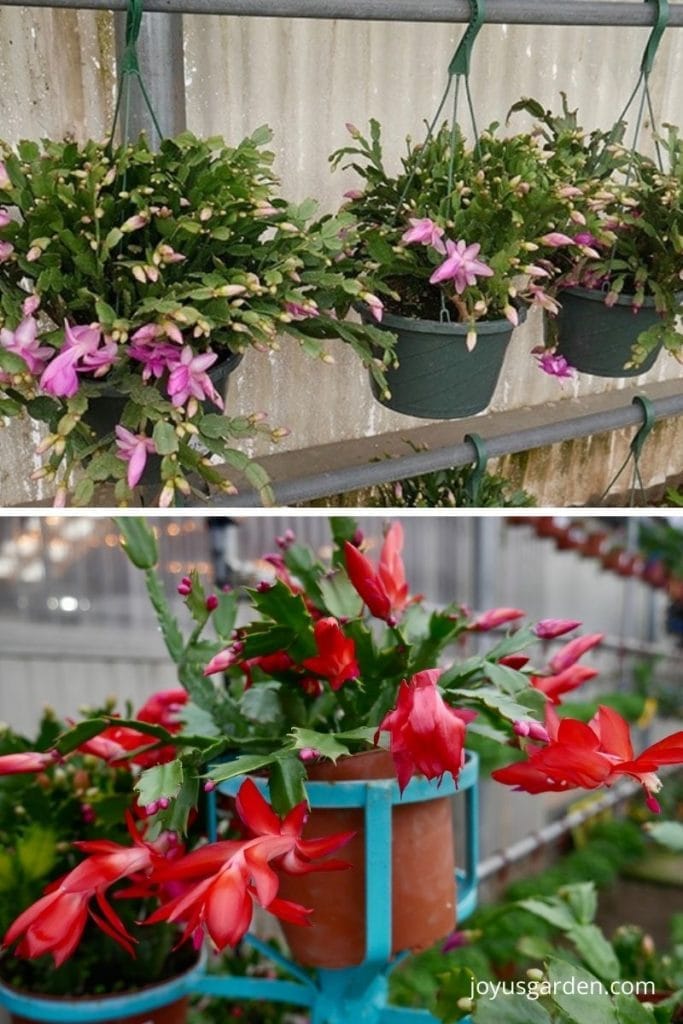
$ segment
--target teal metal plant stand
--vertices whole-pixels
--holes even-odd
[[[457,919],[460,924],[474,911],[477,901],[478,829],[478,758],[469,752],[457,785],[448,777],[440,785],[423,779],[412,779],[402,796],[394,779],[381,780],[307,783],[311,808],[363,808],[365,813],[366,900],[366,958],[361,965],[343,969],[305,969],[291,961],[271,945],[248,933],[244,940],[287,973],[291,980],[210,974],[205,971],[205,958],[187,974],[164,984],[130,994],[100,999],[54,1000],[15,991],[0,984],[0,1003],[13,1013],[32,1020],[64,1024],[96,1024],[150,1011],[193,993],[233,1000],[261,1000],[296,1005],[310,1010],[312,1024],[439,1024],[428,1011],[388,1005],[389,974],[408,954],[391,955],[392,917],[392,809],[394,805],[421,802],[458,794],[464,796],[466,809],[466,869],[456,871],[458,884]],[[208,798],[209,836],[214,840],[217,833],[216,792],[235,796],[243,779],[236,778],[221,784]],[[267,796],[267,780],[254,779],[260,790]]]
[[[464,797],[466,809],[466,869],[458,870],[457,921],[463,922],[476,908],[479,823],[478,804],[478,759],[475,753],[468,753],[456,787],[450,776],[439,785],[421,778],[412,780],[401,795],[396,781],[389,779],[335,782],[308,782],[307,789],[311,808],[363,808],[365,814],[366,905],[366,957],[361,965],[342,969],[305,969],[288,959],[267,943],[250,934],[244,940],[284,970],[293,980],[204,975],[194,990],[212,996],[233,999],[258,999],[297,1005],[310,1009],[312,1024],[439,1024],[427,1010],[396,1007],[388,1005],[388,986],[390,973],[408,954],[391,955],[392,917],[391,851],[392,847],[392,809],[394,805],[421,802],[458,794]],[[215,838],[217,829],[216,792],[209,795],[209,834]],[[242,780],[232,779],[219,785],[216,791],[235,797]],[[263,794],[267,796],[267,781],[255,780]]]

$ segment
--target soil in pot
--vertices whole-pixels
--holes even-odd
[[[392,953],[407,950],[418,951],[428,947],[451,932],[455,925],[455,868],[451,799],[441,798],[427,802],[393,806],[392,891]],[[357,834],[336,856],[352,864],[352,868],[342,871],[313,873],[300,876],[282,875],[280,896],[313,908],[312,925],[307,928],[283,924],[286,937],[295,960],[307,966],[342,968],[361,964],[365,954],[365,884],[364,817],[362,809],[314,809],[303,833],[308,837],[329,835],[350,830]],[[324,782],[395,778],[391,755],[384,751],[372,751],[339,760],[336,765],[324,761],[309,768],[309,779]]]
[[[396,356],[400,365],[385,372],[391,396],[384,397],[377,383],[371,378],[372,391],[378,401],[392,410],[417,417],[435,419],[451,419],[467,417],[483,411],[490,404],[498,381],[513,328],[507,320],[481,321],[476,323],[477,344],[470,353],[465,341],[470,328],[465,324],[415,319],[391,313],[385,313],[381,324],[374,325],[397,334]],[[361,316],[368,323],[373,322],[366,308],[360,307]]]
[[[612,378],[636,377],[652,369],[661,349],[658,345],[637,368],[623,369],[631,356],[631,350],[639,335],[660,320],[652,297],[646,297],[642,307],[635,315],[632,309],[633,296],[621,295],[614,306],[606,307],[604,291],[579,288],[568,288],[559,295],[561,306],[557,321],[558,341],[557,352],[565,357],[569,363],[579,371],[590,375]]]

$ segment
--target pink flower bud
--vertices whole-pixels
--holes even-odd
[[[545,619],[538,622],[532,631],[538,637],[542,639],[552,639],[563,635],[580,626],[582,623],[576,620],[554,619]]]
[[[215,611],[219,603],[218,599],[216,595],[210,594],[206,599],[205,606],[207,611],[211,612]]]
[[[207,780],[204,784],[203,789],[205,793],[211,793],[216,789],[217,785],[216,781],[211,780]]]

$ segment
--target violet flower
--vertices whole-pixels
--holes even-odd
[[[405,244],[422,244],[431,246],[437,251],[442,254],[446,254],[446,249],[442,240],[444,229],[437,225],[429,218],[409,218],[409,222],[411,226],[402,236],[400,241]]]
[[[156,452],[156,448],[153,440],[145,435],[141,434],[135,434],[120,425],[116,425],[115,430],[118,457],[122,460],[128,462],[127,481],[129,486],[132,490],[138,483],[144,471],[148,455]]]
[[[210,350],[200,355],[194,355],[191,346],[186,346],[182,349],[180,360],[173,368],[170,375],[167,390],[173,405],[177,407],[182,406],[192,398],[198,400],[209,399],[222,410],[224,406],[223,400],[216,390],[206,371],[217,360],[218,354]]]
[[[478,243],[468,245],[464,240],[460,240],[456,243],[449,239],[446,242],[447,259],[434,272],[430,278],[430,283],[436,284],[453,278],[456,294],[462,294],[466,287],[476,285],[476,276],[490,277],[494,274],[493,270],[484,263],[476,258],[481,248]]]
[[[564,356],[555,354],[551,352],[547,352],[536,356],[539,368],[549,375],[559,378],[573,378],[574,374],[574,368],[569,364]]]
[[[41,347],[37,334],[38,326],[36,321],[30,316],[26,316],[14,331],[4,328],[0,330],[0,345],[5,349],[21,357],[25,363],[30,373],[35,376],[42,374],[49,360],[54,354],[54,348],[47,346]]]
[[[143,381],[149,380],[152,376],[158,379],[167,371],[171,371],[179,364],[181,352],[175,344],[164,342],[143,343],[131,344],[128,349],[128,354],[130,358],[144,364],[142,372]]]
[[[72,397],[78,390],[79,385],[77,373],[92,372],[95,377],[104,376],[115,362],[117,350],[117,344],[103,337],[100,324],[86,325],[72,325],[65,321],[65,339],[62,347],[43,373],[40,382],[42,390],[56,397]]]

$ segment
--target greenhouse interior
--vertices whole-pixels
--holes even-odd
[[[0,720],[0,1012],[2,1021],[125,1022],[132,1024],[348,1024],[451,1024],[662,1024],[683,1019],[683,742],[680,661],[683,642],[683,526],[674,518],[647,516],[372,516],[274,515],[137,517],[11,516],[0,519]]]

